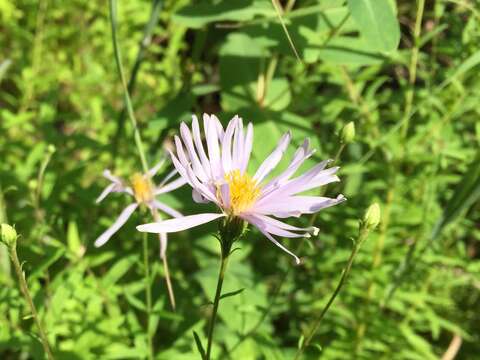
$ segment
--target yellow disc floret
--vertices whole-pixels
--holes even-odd
[[[253,205],[260,194],[260,189],[257,185],[257,181],[253,180],[247,173],[242,174],[239,170],[234,170],[225,175],[225,180],[229,186],[230,200],[230,209],[231,213],[236,215],[249,209]]]
[[[131,178],[131,183],[135,199],[139,203],[145,203],[151,201],[153,197],[152,189],[150,181],[141,174],[136,173]]]

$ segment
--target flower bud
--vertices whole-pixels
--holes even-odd
[[[55,145],[51,144],[49,144],[47,148],[47,152],[51,154],[53,154],[56,150],[56,149]]]
[[[219,224],[219,239],[221,244],[222,252],[224,256],[228,256],[230,252],[231,247],[233,243],[242,237],[247,230],[248,224],[242,219],[238,217],[225,217]]]
[[[347,144],[353,142],[353,141],[355,137],[355,127],[354,122],[351,121],[344,126],[341,131],[340,140],[343,144]]]
[[[16,245],[16,241],[18,236],[16,231],[15,228],[7,224],[1,224],[1,241],[8,247],[13,247]]]
[[[363,221],[364,226],[369,230],[373,230],[377,227],[380,222],[381,218],[381,213],[379,204],[375,202],[371,205],[370,206],[365,213]]]

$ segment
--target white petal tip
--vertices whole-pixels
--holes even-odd
[[[315,227],[312,227],[311,229],[311,233],[315,236],[317,236],[319,233],[319,228]]]
[[[136,226],[136,229],[141,232],[149,232],[148,230],[148,226],[146,226],[150,224],[143,224],[145,225],[140,225]]]
[[[94,247],[98,248],[102,246],[107,242],[105,241],[97,241],[99,240],[95,241],[94,246]]]

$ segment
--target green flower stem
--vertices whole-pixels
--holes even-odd
[[[206,360],[210,360],[211,350],[213,338],[214,329],[218,310],[223,282],[228,262],[229,255],[230,251],[222,251],[221,265],[220,268],[217,285],[215,296],[213,304],[213,309],[209,325],[208,332],[208,341],[206,353]]]
[[[143,256],[145,276],[145,294],[146,298],[147,318],[147,332],[148,354],[148,359],[152,360],[154,358],[153,353],[153,344],[151,326],[152,302],[151,287],[150,270],[148,254],[148,234],[143,232]]]
[[[127,88],[129,93],[132,94],[134,90],[138,73],[145,58],[145,50],[151,43],[153,32],[158,23],[160,12],[162,7],[163,1],[159,0],[153,0],[149,19],[145,26],[143,36],[139,43],[136,58],[131,70],[131,73]],[[122,135],[126,118],[126,110],[124,107],[117,118],[117,129],[112,144],[112,149],[113,157],[116,157],[118,150],[118,144],[119,140]]]
[[[149,168],[147,163],[142,140],[138,128],[128,89],[126,78],[124,72],[117,36],[117,11],[116,0],[109,0],[112,34],[112,38],[117,69],[119,74],[123,89],[125,101],[125,104],[130,121],[134,130],[134,138],[141,161],[143,172],[146,174]]]
[[[414,30],[414,42],[410,61],[409,70],[409,87],[406,93],[405,110],[404,115],[402,121],[402,137],[405,141],[407,135],[412,109],[414,93],[414,85],[416,81],[417,66],[418,60],[419,48],[420,44],[421,26],[424,12],[425,0],[419,0],[417,10],[415,23]]]
[[[304,340],[298,350],[294,359],[299,360],[305,349],[310,343],[312,339],[316,333],[325,315],[342,289],[349,274],[355,258],[357,255],[362,245],[367,238],[370,231],[368,227],[363,224],[361,224],[358,237],[354,244],[354,246],[347,263],[346,267],[343,269],[341,277],[337,286],[327,303],[318,316],[315,320]]]
[[[43,328],[36,309],[29,291],[27,283],[24,275],[17,255],[16,246],[14,245],[9,248],[9,254],[11,259],[18,278],[21,291],[27,302],[30,308],[32,315],[37,326],[39,331],[41,341],[45,352],[49,360],[53,360],[54,358],[50,348],[46,334]]]

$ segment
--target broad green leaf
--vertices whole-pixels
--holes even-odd
[[[359,28],[361,36],[365,39],[368,49],[376,51],[394,51],[398,46],[400,38],[400,31],[398,22],[393,8],[389,0],[348,0],[348,6],[352,16]]]
[[[187,6],[181,9],[173,16],[173,20],[178,23],[193,28],[199,28],[213,22],[226,21],[245,21],[253,19],[256,15],[275,16],[275,12],[270,3],[265,1],[224,0],[214,6],[210,3],[205,2],[198,4]]]

